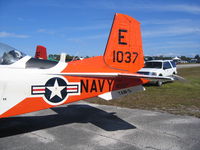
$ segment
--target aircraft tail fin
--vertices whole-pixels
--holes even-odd
[[[112,27],[110,33],[106,48],[104,54],[104,60],[107,65],[111,68],[130,72],[136,72],[141,69],[144,65],[144,57],[142,47],[142,41],[140,29],[140,23],[136,20],[129,16],[121,14],[116,14],[114,18]]]
[[[43,59],[46,60],[47,58],[47,54],[46,47],[39,45],[38,45],[36,49],[35,58]]]

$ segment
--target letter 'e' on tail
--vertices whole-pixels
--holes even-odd
[[[141,69],[144,65],[144,57],[142,47],[142,42],[140,28],[140,23],[136,20],[129,16],[121,14],[116,14],[114,18],[112,27],[110,33],[106,48],[104,55],[104,60],[106,64],[110,67],[114,69],[127,71],[132,72],[136,72]]]

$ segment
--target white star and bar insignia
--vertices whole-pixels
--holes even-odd
[[[65,79],[59,77],[55,77],[48,80],[45,85],[33,85],[31,89],[31,94],[34,95],[44,95],[44,97],[48,103],[53,104],[51,105],[56,105],[61,103],[66,100],[67,100],[68,96],[73,95],[79,95],[80,93],[80,83],[78,82],[72,82],[70,83]]]

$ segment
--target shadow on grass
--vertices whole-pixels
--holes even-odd
[[[161,83],[163,84],[160,86],[156,84],[158,83],[154,82],[150,82],[143,85],[143,86],[148,87],[159,87],[163,86],[167,84],[172,84],[174,82],[172,81],[166,81]]]
[[[74,105],[69,105],[66,107],[59,107],[53,108],[51,109],[57,113],[55,114],[48,115],[42,116],[20,116],[0,119],[0,137],[5,137],[19,134],[26,133],[43,129],[74,123],[91,123],[100,128],[107,131],[111,131],[124,130],[133,129],[137,128],[133,125],[121,119],[114,114],[116,113],[109,113],[100,109],[87,105],[82,105],[76,104]]]

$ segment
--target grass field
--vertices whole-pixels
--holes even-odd
[[[188,115],[195,116],[200,118],[200,67],[196,67],[192,68],[183,68],[178,70],[178,75],[179,75],[185,78],[187,80],[184,82],[176,82],[163,84],[161,87],[153,86],[145,86],[146,90],[147,91],[135,93],[115,100],[109,101],[105,101],[99,98],[95,98],[88,100],[89,102],[107,105],[113,105],[123,107],[133,108],[144,109],[149,110],[164,111],[175,114]]]

